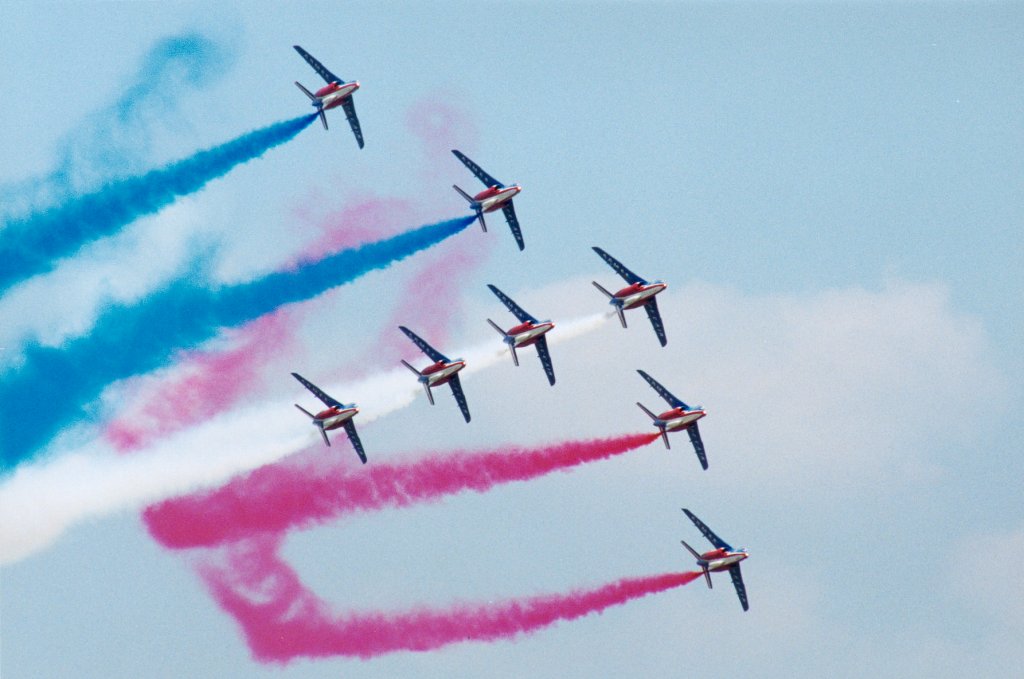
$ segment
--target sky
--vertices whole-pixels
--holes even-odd
[[[1014,3],[3,4],[0,249],[21,253],[33,237],[48,247],[64,240],[45,219],[136,177],[166,190],[169,173],[198,182],[97,234],[0,290],[0,369],[8,416],[0,478],[0,672],[4,677],[540,677],[744,675],[759,677],[1012,675],[1024,659],[1024,10]],[[371,473],[655,432],[635,403],[659,410],[659,397],[634,372],[642,368],[708,416],[700,424],[710,468],[702,472],[685,435],[520,480],[466,481],[469,488],[381,507],[334,508],[283,529],[213,546],[169,547],[153,526],[158,510],[175,526],[199,530],[213,493],[226,491],[275,517],[283,477],[311,503],[331,504],[301,490],[356,487]],[[386,626],[379,621],[409,611],[449,611],[477,631],[510,619],[507,610],[481,622],[473,608],[538,596],[577,594],[625,579],[694,569],[679,540],[704,547],[686,506],[731,544],[750,549],[743,567],[751,611],[743,613],[726,576],[709,592],[700,579],[596,612],[495,639],[445,642],[430,650],[367,651]],[[300,44],[344,80],[359,79],[355,100],[367,146],[359,150],[339,110],[220,172],[183,161],[312,110],[292,81],[320,86],[292,45]],[[478,226],[430,227],[468,215],[452,186],[479,187],[448,149],[460,149],[504,182],[524,189],[515,201],[527,248],[522,253],[498,216]],[[670,284],[659,300],[669,343],[661,348],[642,311],[623,330],[591,281],[611,288],[619,279],[589,248],[599,246],[648,279]],[[432,408],[398,359],[427,363],[396,329],[405,324],[467,362],[464,385],[473,420],[464,423],[446,387]],[[337,431],[329,450],[292,404],[316,400],[288,375],[297,370],[337,398],[361,405],[356,419],[370,462],[362,466]],[[550,318],[556,385],[548,386],[532,349],[521,350],[517,369],[485,318],[510,327],[514,319],[485,288],[488,282],[542,319]],[[319,261],[346,263],[293,300]],[[175,524],[166,502],[197,502],[201,512]],[[401,245],[354,251],[375,240]]]

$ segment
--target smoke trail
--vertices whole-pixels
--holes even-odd
[[[156,439],[180,430],[226,410],[243,397],[258,380],[258,368],[286,350],[293,338],[289,328],[297,322],[284,308],[256,320],[240,329],[236,344],[227,351],[192,353],[179,360],[174,373],[167,378],[154,380],[143,377],[142,393],[133,396],[133,402],[104,428],[104,436],[118,451],[125,452],[139,449]]]
[[[99,438],[50,461],[21,465],[0,484],[0,564],[14,562],[54,542],[67,527],[79,521],[125,509],[140,508],[159,501],[220,484],[235,475],[274,462],[310,446],[323,446],[314,430],[298,421],[290,399],[258,404],[249,403],[162,439],[130,455],[122,455]],[[363,425],[403,408],[423,392],[405,368],[398,368],[347,384],[324,386],[329,393],[356,395],[362,409],[358,421]],[[460,374],[471,375],[508,359],[503,344],[494,340],[461,352],[468,365]],[[558,333],[552,332],[550,344],[559,343],[595,329],[611,318],[611,314],[599,314],[558,325]]]
[[[179,197],[199,190],[208,182],[225,174],[237,165],[259,157],[265,152],[292,139],[317,117],[314,113],[255,130],[219,146],[199,152],[188,158],[139,176],[115,182],[93,193],[72,199],[69,203],[22,218],[7,221],[0,229],[0,260],[5,264],[0,270],[0,294],[12,285],[33,275],[49,270],[56,259],[73,253],[84,244],[114,232],[142,216],[155,213]]]
[[[136,307],[115,307],[100,317],[90,335],[76,339],[59,349],[34,345],[25,348],[25,364],[0,384],[0,439],[3,443],[2,469],[9,469],[28,458],[60,428],[85,416],[84,406],[97,397],[103,388],[113,381],[146,372],[166,364],[175,349],[189,347],[214,335],[221,328],[239,325],[286,304],[304,300],[421,251],[465,229],[474,218],[463,217],[414,229],[395,237],[340,252],[295,271],[275,272],[255,281],[213,290],[200,288],[185,278],[154,294]],[[48,409],[41,412],[37,403],[47,403]]]
[[[168,500],[148,508],[143,515],[151,535],[165,547],[177,549],[210,545],[293,528],[305,528],[349,513],[428,502],[465,490],[482,493],[499,484],[532,479],[559,470],[606,459],[629,452],[656,440],[657,432],[600,439],[566,442],[530,448],[508,447],[480,453],[457,451],[429,454],[416,461],[393,464],[375,464],[364,469],[336,463],[327,468],[292,468],[280,465],[264,467],[211,492]]]
[[[122,87],[116,100],[91,114],[65,134],[58,144],[56,168],[45,175],[0,186],[0,208],[4,215],[2,219],[66,199],[70,194],[90,191],[112,176],[123,176],[144,170],[143,160],[150,156],[154,134],[157,130],[181,126],[183,119],[180,109],[187,93],[209,85],[226,72],[232,57],[223,45],[200,33],[187,32],[159,40],[148,51],[137,71]]]
[[[463,641],[492,641],[529,633],[562,620],[569,621],[652,594],[662,592],[688,584],[701,576],[699,572],[672,573],[638,578],[625,578],[597,587],[577,589],[563,594],[553,594],[476,604],[461,604],[439,609],[422,608],[398,612],[334,613],[329,605],[306,588],[294,571],[277,556],[278,541],[266,541],[232,553],[227,564],[204,563],[198,570],[218,604],[237,620],[257,661],[284,663],[299,657],[318,658],[337,656],[369,658],[400,651],[427,651]]]

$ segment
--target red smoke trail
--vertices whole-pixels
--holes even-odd
[[[162,380],[144,382],[141,392],[133,396],[135,402],[107,425],[103,435],[118,451],[125,452],[136,450],[157,439],[201,421],[232,406],[258,381],[260,367],[277,355],[288,350],[293,339],[289,328],[293,322],[287,310],[283,309],[262,317],[246,325],[237,332],[235,346],[228,351],[186,352],[170,376]]]
[[[528,633],[562,620],[572,620],[655,593],[682,586],[700,577],[700,572],[671,573],[639,578],[626,578],[592,588],[578,589],[562,594],[551,594],[478,604],[461,604],[439,609],[422,608],[399,612],[335,613],[329,605],[306,588],[297,575],[279,556],[280,537],[237,545],[222,563],[208,562],[198,568],[217,603],[237,620],[257,661],[284,663],[298,657],[318,658],[336,656],[368,658],[399,651],[427,651],[463,641],[491,641]]]
[[[142,515],[151,535],[165,547],[175,549],[214,545],[294,528],[304,528],[354,512],[406,506],[414,503],[431,501],[465,490],[483,492],[502,483],[529,480],[555,471],[606,459],[637,449],[657,439],[658,433],[644,433],[595,440],[567,442],[533,448],[504,448],[482,453],[455,451],[430,455],[412,462],[370,465],[358,468],[337,462],[334,468],[269,465],[237,478],[217,490],[171,499],[147,508]]]

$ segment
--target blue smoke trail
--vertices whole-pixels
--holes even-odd
[[[89,115],[66,133],[58,144],[56,167],[42,176],[0,185],[0,211],[5,219],[16,214],[38,211],[68,199],[72,195],[92,191],[113,178],[141,173],[153,163],[143,164],[150,155],[153,140],[157,130],[180,127],[185,121],[179,110],[188,93],[212,84],[225,73],[232,59],[230,52],[218,42],[198,32],[187,32],[158,40],[145,56],[138,70],[122,87],[116,100]]]
[[[238,165],[258,157],[268,150],[289,141],[316,119],[316,114],[309,114],[253,131],[219,146],[199,152],[190,157],[139,176],[115,182],[91,194],[72,199],[70,203],[6,223],[0,231],[0,294],[19,281],[50,269],[54,260],[73,253],[84,244],[109,234],[143,216],[154,213],[172,203],[177,198],[197,191],[210,181],[223,175]]]
[[[285,304],[307,300],[331,288],[347,283],[373,270],[380,269],[438,243],[464,230],[476,217],[467,216],[417,228],[394,237],[337,253],[293,271],[276,272],[251,282],[210,290],[182,277],[136,306],[111,308],[99,318],[92,332],[59,348],[32,345],[25,350],[26,361],[0,384],[0,471],[6,472],[29,458],[66,425],[90,416],[89,406],[109,383],[167,365],[177,350],[192,347],[214,336],[222,328],[246,323]]]

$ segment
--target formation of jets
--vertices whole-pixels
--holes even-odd
[[[592,249],[628,284],[613,294],[594,280],[593,285],[607,297],[623,328],[627,328],[626,311],[643,307],[661,346],[667,346],[667,334],[655,297],[668,287],[663,281],[646,281],[604,250],[596,246]],[[469,204],[483,231],[487,231],[485,214],[501,210],[520,251],[526,248],[512,200],[523,190],[519,184],[506,185],[494,178],[458,149],[451,152],[485,186],[484,190],[472,196],[457,185],[452,186]],[[556,381],[546,336],[556,325],[550,320],[541,321],[531,315],[493,284],[487,287],[517,319],[518,324],[506,330],[489,318],[487,322],[498,332],[509,349],[515,366],[520,366],[517,350],[534,345],[550,386]],[[707,414],[702,406],[690,407],[643,370],[637,370],[640,375],[671,408],[657,415],[642,404],[636,402],[658,430],[666,448],[671,449],[668,432],[686,430],[702,469],[708,470],[708,462],[698,424]],[[313,93],[296,80],[295,85],[310,99],[326,131],[328,124],[325,111],[342,106],[360,150],[365,145],[352,96],[360,87],[358,81],[345,82],[297,44],[295,49],[327,84]],[[430,404],[434,404],[433,388],[448,384],[466,422],[471,420],[468,404],[458,373],[467,366],[463,358],[450,359],[408,328],[400,326],[400,330],[433,362],[421,370],[402,360],[423,387]],[[715,549],[699,553],[683,540],[683,545],[695,559],[710,589],[712,572],[728,571],[744,611],[750,608],[739,564],[749,556],[745,549],[734,549],[720,538],[687,508],[685,514]],[[352,419],[360,411],[355,404],[342,404],[297,373],[291,374],[327,408],[315,414],[296,404],[318,429],[326,445],[331,446],[327,431],[343,427],[363,464],[368,460]]]

